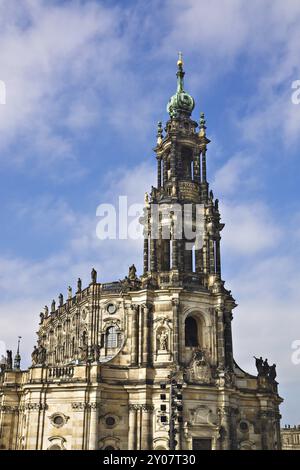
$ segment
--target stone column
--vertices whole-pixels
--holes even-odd
[[[200,183],[201,182],[200,165],[200,155],[198,150],[196,148],[193,153],[193,160],[194,178],[193,178],[196,183]]]
[[[200,249],[196,249],[195,253],[196,259],[196,273],[199,274],[203,273],[203,249],[201,248],[202,249],[198,248]]]
[[[209,256],[208,243],[208,239],[207,235],[204,235],[203,242],[203,270],[204,274],[208,274],[209,272]]]
[[[141,415],[142,415],[141,405],[135,405],[137,408],[137,412],[136,410],[137,415],[137,419],[136,438],[136,448],[137,450],[141,450],[141,443],[142,425]]]
[[[176,177],[176,146],[175,142],[172,142],[171,146],[170,157],[170,164],[171,176],[172,178]]]
[[[201,153],[202,155],[202,183],[206,183],[207,179],[206,172],[206,148],[204,148]]]
[[[129,407],[129,424],[128,445],[128,450],[135,450],[137,449],[136,445],[137,417],[137,410],[136,410],[134,405],[130,404]]]
[[[87,446],[88,450],[98,450],[98,416],[97,403],[95,402],[90,404],[90,408],[89,413],[90,413],[89,420],[89,441]]]
[[[163,186],[165,186],[167,182],[168,178],[167,167],[167,157],[168,156],[164,155],[163,162]]]
[[[157,157],[157,186],[159,190],[161,187],[161,160],[162,162],[161,157]]]
[[[218,361],[218,365],[220,369],[224,369],[225,365],[225,358],[224,337],[224,327],[223,312],[223,308],[218,308],[216,309],[217,317],[217,347]]]
[[[259,414],[260,418],[261,426],[261,450],[271,450],[269,447],[268,431],[270,419],[269,410],[265,409],[262,409]]]
[[[143,361],[143,329],[144,321],[143,314],[141,306],[138,311],[138,339],[137,337],[138,345],[138,365],[141,365]]]
[[[178,270],[181,272],[185,271],[184,270],[184,262],[183,251],[184,241],[182,238],[181,240],[177,240],[178,254]]]
[[[175,229],[173,228],[171,233],[172,239],[172,269],[178,270],[178,241],[175,237]]]
[[[177,163],[177,174],[180,180],[183,174],[182,161],[182,147],[177,143],[178,160]]]
[[[225,358],[225,362],[226,366],[230,368],[231,371],[233,368],[233,359],[232,338],[232,327],[231,329],[232,313],[230,312],[225,312],[224,315],[224,336]]]
[[[209,240],[209,252],[210,274],[215,274],[215,244],[214,240],[210,239]]]
[[[215,252],[216,258],[216,272],[220,277],[221,275],[221,268],[220,251],[220,238],[218,238],[215,243],[216,243],[216,254]]]
[[[138,314],[139,306],[137,305],[132,305],[132,309],[131,336],[131,364],[133,365],[137,365],[138,361],[138,344],[137,340],[138,334],[137,328]]]
[[[150,269],[152,272],[156,272],[157,270],[157,240],[152,238],[150,240]]]
[[[149,307],[146,305],[144,305],[142,314],[143,316],[143,343],[142,356],[142,360],[143,364],[147,365],[150,361],[150,350],[149,352],[150,340],[149,321],[150,321],[149,317],[150,311]]]
[[[148,234],[145,234],[144,237],[144,274],[146,274],[148,272],[149,268],[149,241]]]
[[[230,406],[226,405],[219,411],[220,415],[221,427],[221,431],[220,433],[222,438],[220,444],[222,450],[237,450],[236,427],[236,410]]]
[[[173,327],[174,325],[173,332],[173,353],[174,363],[177,364],[179,360],[179,317],[178,313],[179,305],[179,301],[176,297],[176,299],[172,299],[173,315]]]
[[[150,450],[152,446],[152,423],[151,421],[153,408],[151,405],[145,404],[146,405],[141,405],[141,411],[140,409],[141,417],[141,450]]]

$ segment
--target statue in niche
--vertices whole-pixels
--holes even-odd
[[[168,334],[166,330],[164,329],[163,329],[158,336],[159,346],[159,350],[162,350],[167,351],[168,349]]]

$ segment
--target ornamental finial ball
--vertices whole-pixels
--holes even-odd
[[[178,54],[178,58],[177,65],[178,67],[182,67],[183,65],[183,61],[182,54],[180,51]]]

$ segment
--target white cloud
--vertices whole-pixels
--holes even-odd
[[[42,1],[36,2],[24,1],[21,10],[23,14],[18,14],[19,1],[11,0],[15,8],[6,8],[7,2],[2,3],[3,18],[0,24],[1,40],[1,56],[0,60],[1,78],[6,83],[7,95],[7,104],[0,109],[1,143],[2,155],[9,144],[20,138],[23,142],[22,155],[17,156],[18,160],[30,158],[29,154],[41,155],[40,163],[45,166],[59,158],[74,159],[74,150],[70,138],[66,136],[64,129],[76,131],[80,128],[89,128],[96,119],[105,118],[109,111],[102,101],[108,94],[114,94],[116,84],[121,81],[123,64],[127,62],[129,48],[125,37],[121,35],[119,27],[121,19],[117,8],[107,8],[94,2],[74,2],[57,5]],[[6,24],[12,24],[12,28],[6,28]],[[102,89],[102,93],[95,92]]]
[[[231,254],[249,256],[260,252],[269,251],[276,247],[280,239],[282,230],[281,226],[278,222],[274,221],[272,215],[265,204],[259,202],[249,203],[233,203],[221,202],[221,208],[222,220],[227,223],[222,237],[223,241],[223,247]]]
[[[258,186],[257,178],[251,175],[251,170],[253,170],[253,165],[256,161],[255,157],[250,157],[241,153],[236,155],[231,158],[221,167],[215,172],[213,181],[212,182],[212,186],[218,195],[228,197],[231,195],[237,194],[242,187],[243,192]]]
[[[279,391],[285,400],[283,407],[285,414],[285,421],[296,423],[300,422],[300,415],[296,397],[299,389],[299,378],[300,366],[292,363],[292,344],[295,339],[300,339],[300,319],[298,306],[300,301],[299,285],[300,281],[298,262],[291,249],[288,255],[264,257],[261,261],[258,257],[238,269],[236,275],[232,275],[228,282],[233,288],[233,293],[239,305],[234,312],[233,333],[235,359],[246,370],[255,373],[255,369],[253,355],[267,357],[270,363],[277,363],[277,368],[279,385]]]
[[[98,279],[102,282],[114,281],[126,276],[129,264],[135,263],[140,273],[142,266],[142,240],[106,240],[102,241],[96,238],[96,226],[98,221],[96,217],[96,208],[98,203],[116,203],[118,195],[127,195],[129,204],[143,202],[145,189],[149,188],[154,182],[154,177],[155,159],[152,164],[142,164],[132,169],[119,169],[109,180],[111,185],[100,195],[99,200],[95,199],[95,214],[84,214],[75,212],[66,202],[59,198],[44,198],[28,205],[28,202],[17,205],[14,212],[20,220],[30,224],[34,232],[42,233],[45,227],[53,227],[58,224],[57,230],[62,230],[64,234],[64,243],[57,244],[57,251],[45,258],[34,261],[30,259],[4,256],[0,257],[0,287],[1,291],[0,310],[0,340],[5,341],[8,347],[13,348],[18,334],[22,335],[24,364],[27,364],[32,345],[35,341],[34,333],[37,329],[39,318],[39,313],[46,304],[50,305],[52,299],[57,297],[60,292],[66,294],[68,285],[75,286],[78,277],[83,278],[83,284],[87,285],[90,280],[90,272],[93,266],[98,270]]]

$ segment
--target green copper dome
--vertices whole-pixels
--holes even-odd
[[[178,69],[177,74],[177,90],[175,94],[171,97],[167,105],[167,111],[172,119],[173,118],[177,117],[179,113],[182,113],[190,115],[195,107],[195,102],[192,96],[187,93],[184,89],[184,77],[185,73],[183,70],[183,63],[181,53],[179,53],[179,58],[177,63]]]

